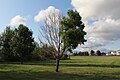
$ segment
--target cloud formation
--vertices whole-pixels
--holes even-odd
[[[13,17],[10,22],[10,25],[13,26],[17,26],[21,24],[27,25],[26,24],[27,19],[19,15],[18,15],[14,17]]]
[[[119,14],[120,10],[120,4],[119,6],[120,0],[91,0],[93,1],[87,0],[72,0],[71,4],[72,4],[75,9],[79,12],[80,12],[81,16],[83,16],[84,19],[96,18],[100,18],[108,16],[111,16],[112,18],[119,19],[120,18]]]
[[[85,0],[72,0],[71,3],[75,9],[79,12],[85,22],[90,23],[86,25],[85,30],[87,33],[87,43],[84,45],[80,47],[79,48],[83,50],[94,49],[96,49],[102,47],[119,39],[120,39],[120,14],[119,16],[120,10],[120,4],[119,6],[120,0],[92,0],[93,1]],[[93,20],[93,22],[89,22],[91,21]]]
[[[56,7],[50,6],[48,8],[40,11],[39,12],[34,18],[35,22],[39,22],[43,20],[49,15],[55,13],[55,14],[59,14],[61,11],[60,10],[55,8]]]

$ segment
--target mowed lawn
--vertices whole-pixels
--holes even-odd
[[[27,62],[22,65],[21,65],[18,63],[8,63],[0,64],[0,80],[120,80],[120,56],[85,56],[71,56],[71,59],[69,60],[61,60],[60,63],[60,69],[59,73],[56,73],[55,70],[55,61],[53,60],[42,61],[34,62]]]

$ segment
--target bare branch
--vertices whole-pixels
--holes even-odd
[[[57,58],[61,58],[63,54],[66,50],[66,47],[65,49],[64,45],[61,40],[60,29],[59,31],[61,24],[60,26],[60,21],[62,18],[61,13],[55,14],[56,13],[51,13],[53,14],[48,15],[45,20],[44,23],[45,23],[44,26],[40,27],[40,31],[39,29],[40,34],[39,41],[44,44],[47,44],[55,49],[56,50],[52,51],[54,56]]]

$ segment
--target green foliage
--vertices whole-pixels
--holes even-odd
[[[21,24],[22,25],[19,25],[18,29],[15,29],[15,33],[17,34],[13,37],[13,41],[12,45],[13,43],[12,47],[14,48],[13,51],[14,53],[18,55],[21,59],[20,58],[22,64],[23,62],[27,57],[29,59],[31,54],[35,47],[34,41],[34,37],[33,39],[32,34],[33,34],[32,31],[29,30],[28,27],[25,26]]]
[[[62,58],[60,59],[65,60],[70,59],[70,56],[67,54],[63,54]]]
[[[81,52],[77,53],[72,54],[75,56],[89,56],[89,52]]]
[[[4,59],[8,61],[9,61],[10,59],[11,61],[14,56],[14,52],[13,54],[11,45],[12,37],[14,36],[14,32],[10,27],[6,27],[5,31],[4,31],[0,37],[0,51],[3,58],[4,56]]]
[[[32,36],[33,32],[32,34],[32,31],[29,30],[28,27],[27,27],[23,25],[19,25],[19,27],[15,29],[11,29],[10,27],[6,27],[5,31],[1,34],[0,39],[0,54],[2,59],[6,61],[19,61],[23,62],[25,59],[28,60],[29,60],[29,59],[31,56],[32,51],[33,51],[35,46],[34,42],[34,38]]]
[[[23,25],[19,25],[19,27],[14,29],[9,28],[11,27],[6,27],[5,31],[0,35],[0,61],[21,61],[22,64],[25,61],[38,60],[36,61],[40,60],[55,59],[54,55],[53,54],[54,48],[51,46],[47,46],[49,45],[45,44],[41,46],[36,42],[35,42],[33,37],[32,36],[33,32],[32,34],[32,31],[29,30],[28,27],[27,27]]]
[[[53,47],[49,46],[46,44],[42,46],[39,46],[39,43],[38,45],[37,43],[38,47],[37,45],[35,48],[32,54],[33,54],[34,61],[35,60],[42,60],[51,59],[55,59],[55,58],[52,52],[53,51]]]
[[[100,56],[102,55],[99,49],[98,51],[97,49],[96,53],[99,57]]]
[[[96,55],[94,50],[91,50],[90,53],[92,56]]]
[[[68,17],[63,17],[61,21],[61,26],[60,30],[61,36],[63,40],[61,41],[64,43],[65,47],[69,48],[67,49],[71,51],[71,49],[75,49],[78,45],[79,44],[85,44],[83,43],[87,41],[84,39],[84,37],[86,34],[85,30],[84,32],[83,30],[85,26],[84,25],[82,21],[81,22],[81,17],[77,11],[69,10],[68,13]]]
[[[36,42],[36,44],[35,42],[36,46],[32,54],[32,58],[34,61],[43,60],[51,60],[49,59],[54,60],[56,59],[54,55],[53,54],[54,48],[50,46],[49,46],[46,44],[45,44],[41,46]],[[62,58],[60,59],[64,60],[69,59],[67,54],[63,54]]]

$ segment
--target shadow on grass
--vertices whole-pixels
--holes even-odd
[[[120,65],[106,64],[91,64],[93,63],[89,64],[81,64],[77,63],[79,64],[69,63],[64,64],[66,63],[60,63],[60,66],[69,67],[101,67],[114,68],[120,68]],[[39,62],[36,63],[32,62],[34,63],[30,62],[29,63],[27,62],[26,62],[22,65],[36,65],[40,66],[38,65],[43,66],[55,66],[57,64],[55,63],[51,62],[53,63],[46,62],[42,63],[44,62],[40,63],[41,62],[37,63]],[[18,62],[10,62],[8,63],[1,63],[5,65],[7,64],[21,64]],[[7,65],[7,66],[8,66],[9,65]],[[0,65],[0,67],[1,67],[1,66]]]
[[[97,64],[68,64],[64,65],[61,66],[65,66],[76,67],[105,67],[116,68],[120,68],[120,65],[112,65],[100,64],[101,65]]]
[[[46,71],[42,72],[23,72],[25,71],[21,72],[23,71],[19,72],[11,71],[5,71],[7,72],[3,71],[4,72],[0,71],[0,79],[3,80],[99,80],[97,79],[102,80],[119,80],[117,77],[113,76],[105,75],[107,76],[102,76],[94,74],[70,74],[59,72],[61,73],[49,72]]]
[[[67,64],[63,63],[65,64],[61,63],[60,62],[60,66],[71,67],[101,67],[114,68],[120,68],[120,65],[113,65],[111,64],[112,65],[108,64],[78,64],[80,63],[76,64],[72,63]],[[33,63],[35,64],[30,63],[26,63],[26,65],[36,65],[49,66],[55,66],[57,64],[53,63],[41,63],[37,64]]]

